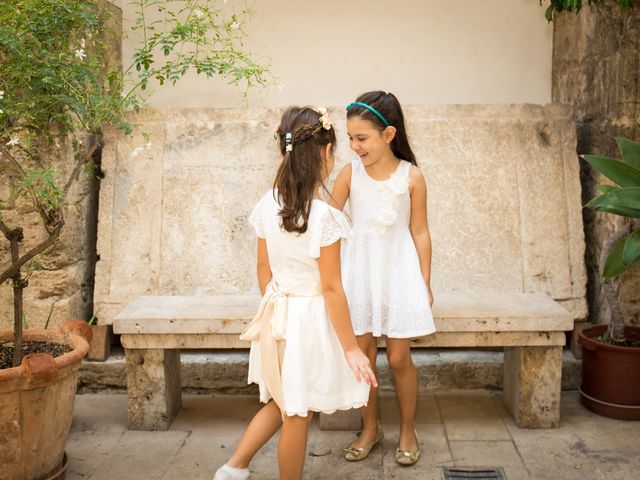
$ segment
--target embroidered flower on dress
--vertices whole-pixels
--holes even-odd
[[[388,227],[394,224],[398,217],[398,214],[396,210],[390,206],[385,206],[378,210],[377,214],[374,219],[379,226]]]
[[[406,192],[407,186],[407,180],[396,173],[394,173],[388,180],[386,183],[392,193],[396,195],[400,195]]]
[[[408,186],[408,181],[403,175],[399,173],[400,167],[388,180],[377,183],[376,188],[377,205],[372,210],[372,222],[377,225],[385,229],[393,225],[397,220],[399,215],[398,213],[400,206],[400,196],[406,193]]]

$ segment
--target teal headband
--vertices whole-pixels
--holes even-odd
[[[352,106],[356,105],[364,108],[367,109],[377,116],[383,123],[386,126],[384,127],[389,126],[389,123],[382,114],[377,111],[376,109],[369,105],[362,102],[352,102],[346,106],[346,110],[348,111]]]

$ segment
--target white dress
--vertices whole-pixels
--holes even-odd
[[[328,316],[323,295],[286,296],[286,321],[284,346],[280,370],[285,415],[306,415],[308,411],[331,413],[339,409],[359,408],[367,403],[370,387],[363,381],[357,382],[354,374],[347,362],[337,336]],[[320,247],[330,245],[350,234],[350,225],[343,213],[329,206],[326,202],[314,199],[310,213],[308,230],[303,234],[287,232],[281,227],[280,208],[274,197],[274,191],[269,191],[260,200],[249,217],[249,222],[254,228],[258,237],[266,239],[273,284],[284,291],[291,287],[295,289],[314,288],[319,292],[320,278],[318,263]],[[252,341],[249,364],[248,383],[258,383],[260,390],[260,400],[266,403],[273,397],[262,376],[259,341]]]
[[[420,268],[419,259],[409,228],[411,209],[409,189],[409,174],[411,163],[402,160],[395,173],[388,179],[380,182],[369,177],[360,159],[351,162],[352,172],[349,201],[353,230],[352,235],[343,242],[342,257],[343,282],[349,305],[355,335],[370,333],[377,337],[383,335],[393,338],[408,338],[426,335],[436,331],[433,320],[426,287]]]

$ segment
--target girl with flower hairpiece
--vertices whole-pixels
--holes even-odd
[[[263,195],[248,218],[258,237],[257,260],[258,285],[263,296],[258,312],[240,338],[251,341],[248,381],[259,384],[260,400],[266,404],[253,418],[231,457],[214,475],[214,480],[246,479],[249,475],[248,465],[253,457],[282,425],[277,455],[281,479],[301,479],[304,464],[308,426],[313,412],[332,413],[339,409],[360,408],[368,401],[370,385],[377,386],[370,362],[358,346],[349,315],[348,305],[342,286],[340,266],[340,239],[349,234],[350,226],[343,213],[320,200],[320,192],[334,165],[335,133],[325,109],[291,107],[284,112],[276,135],[282,156],[273,189]]]
[[[341,209],[349,199],[354,234],[345,241],[342,255],[344,284],[354,330],[361,348],[368,356],[375,370],[377,351],[377,337],[386,336],[386,352],[394,378],[401,417],[400,432],[395,458],[400,465],[411,465],[417,462],[420,452],[415,423],[417,396],[417,374],[411,358],[410,339],[433,333],[435,329],[431,311],[433,297],[430,286],[431,246],[426,207],[427,191],[425,182],[407,138],[403,113],[397,98],[390,92],[377,91],[365,93],[347,107],[347,128],[351,148],[359,156],[341,170],[334,185],[332,195],[335,206]],[[350,461],[362,461],[384,436],[377,415],[377,389],[371,388],[368,405],[362,408],[363,431],[344,451],[345,458]]]

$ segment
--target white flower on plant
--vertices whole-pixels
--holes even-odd
[[[195,8],[194,13],[196,16],[196,17],[201,18],[205,15],[204,14],[200,9],[196,9]]]
[[[1,101],[4,97],[4,94],[5,92],[1,90],[0,91],[0,99]]]
[[[4,113],[2,109],[0,109],[0,114],[3,114]]]
[[[8,146],[14,146],[19,144],[19,140],[18,137],[11,137],[9,141],[5,144]]]
[[[81,47],[81,49],[85,49],[86,47],[85,38],[82,38],[80,43]]]
[[[136,157],[144,150],[143,147],[137,147],[132,151],[131,155],[132,157]]]
[[[152,144],[150,141],[146,143],[145,146],[147,150],[151,149]]]
[[[238,30],[240,28],[240,24],[236,21],[235,21],[231,24],[230,28],[233,30]]]
[[[75,57],[82,61],[85,57],[86,59],[86,54],[84,48],[80,48],[75,50]]]

